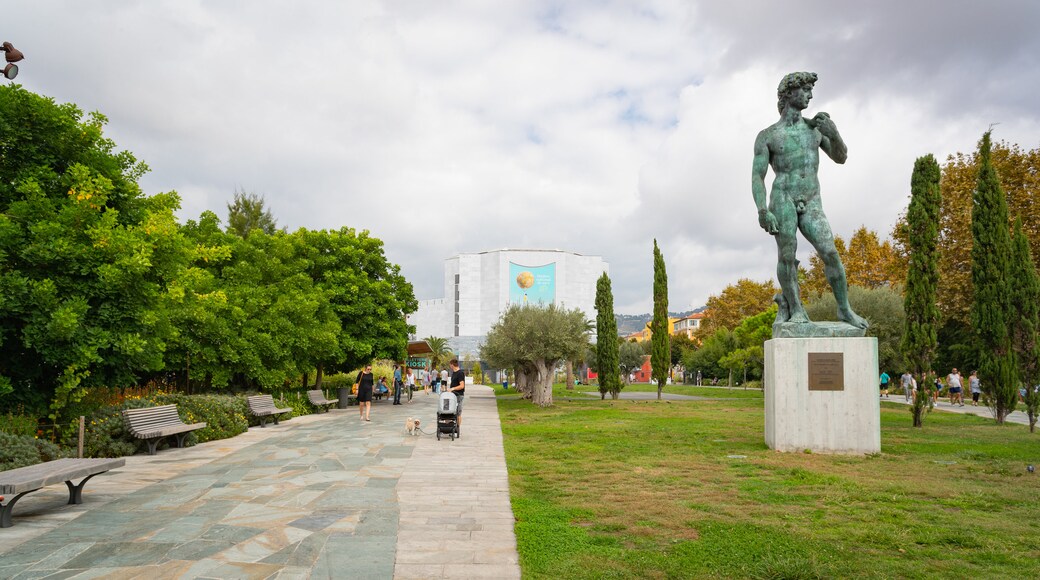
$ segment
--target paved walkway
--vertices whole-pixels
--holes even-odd
[[[993,415],[992,411],[986,406],[971,406],[970,392],[967,397],[968,401],[964,406],[952,405],[948,402],[948,399],[940,399],[934,410],[950,412],[962,414],[969,414],[992,419]],[[1020,424],[1028,426],[1028,415],[1023,411],[1019,410],[1015,410],[1005,418],[1005,422]],[[889,402],[902,404],[910,406],[910,402],[906,400],[904,395],[900,394],[892,394],[887,398],[881,397],[881,402]],[[1024,405],[1019,401],[1017,408],[1022,409]]]
[[[24,497],[15,508],[14,527],[0,530],[0,578],[429,578],[520,577],[500,428],[494,396],[488,387],[469,387],[461,440],[434,439],[435,396],[417,393],[412,403],[400,407],[377,401],[370,422],[359,422],[356,408],[302,417],[225,440],[127,458],[127,466],[92,479],[86,486],[83,505],[65,505],[67,490],[55,485]],[[420,417],[429,435],[407,437],[403,424],[408,416]]]

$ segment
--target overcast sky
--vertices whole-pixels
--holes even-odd
[[[847,164],[820,160],[823,203],[836,234],[847,237],[862,224],[886,236],[908,201],[910,172],[917,156],[972,151],[985,128],[997,122],[994,136],[1033,149],[1040,143],[1040,1],[729,1],[349,1],[37,0],[4,4],[0,36],[27,54],[17,81],[30,90],[108,116],[107,135],[152,167],[141,183],[147,193],[176,190],[182,198],[182,222],[210,209],[222,217],[236,188],[264,195],[280,226],[366,229],[385,241],[388,258],[401,265],[419,299],[442,297],[443,261],[454,254],[503,248],[554,248],[601,256],[610,266],[617,312],[635,314],[652,310],[652,240],[656,236],[667,261],[671,311],[693,308],[742,276],[762,281],[775,277],[775,243],[759,228],[750,190],[751,149],[757,132],[777,120],[776,85],[788,71],[814,71],[820,75],[807,115],[828,111],[849,147]],[[808,260],[807,242],[800,239],[800,258]]]

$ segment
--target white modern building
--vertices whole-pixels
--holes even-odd
[[[595,303],[596,283],[601,274],[608,272],[608,265],[598,256],[589,256],[558,250],[503,249],[476,253],[463,253],[446,260],[444,270],[444,298],[421,300],[417,312],[409,316],[408,322],[416,327],[414,338],[433,336],[447,337],[454,351],[460,355],[476,358],[482,339],[510,304],[527,303],[555,304],[568,308],[579,308],[591,319],[595,318]]]

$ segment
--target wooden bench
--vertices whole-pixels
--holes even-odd
[[[278,417],[279,414],[291,412],[292,408],[276,408],[273,399],[272,395],[258,395],[256,396],[249,396],[247,399],[250,412],[255,416],[259,417],[261,421],[261,427],[265,428],[267,417],[272,417],[276,426],[279,420]]]
[[[319,408],[324,408],[325,412],[327,412],[331,406],[337,403],[338,399],[327,400],[322,390],[308,390],[307,392],[308,398],[311,404]]]
[[[136,409],[126,409],[121,412],[131,434],[138,438],[146,441],[149,451],[149,455],[155,455],[158,443],[165,437],[174,437],[177,449],[183,447],[184,440],[191,431],[207,427],[205,422],[188,425],[181,421],[175,404],[161,406]]]
[[[62,481],[68,486],[69,492],[68,504],[81,504],[83,486],[94,476],[125,465],[125,460],[121,458],[114,459],[60,459],[35,465],[0,472],[0,493],[15,496],[3,506],[3,495],[0,495],[0,528],[12,527],[12,508],[20,498],[29,493]],[[78,485],[71,480],[83,478]]]

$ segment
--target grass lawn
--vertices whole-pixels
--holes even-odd
[[[764,395],[761,389],[744,389],[740,387],[711,387],[688,385],[667,385],[662,392],[685,395],[714,398],[746,398],[762,400]],[[553,387],[553,395],[554,401],[562,397],[578,397],[583,396],[599,398],[600,394],[596,385],[577,385],[575,389],[567,390],[563,383],[555,383]],[[642,383],[633,383],[624,387],[621,392],[649,392],[656,393],[657,389],[656,384]],[[502,389],[501,384],[487,385],[493,388],[497,396],[507,398],[519,398],[514,386],[507,390]],[[608,393],[607,399],[611,398]]]
[[[760,400],[764,397],[762,389],[737,387],[731,388],[688,385],[666,385],[662,392],[676,394],[715,398],[756,398]],[[657,392],[657,384],[643,383],[634,383],[625,386],[622,392]],[[599,395],[598,387],[594,385],[579,385],[576,389]]]
[[[567,401],[545,410],[516,399],[499,399],[522,571],[526,578],[625,578],[756,577],[760,578],[877,577],[1040,578],[1040,476],[1026,473],[1026,464],[1040,465],[1040,436],[1019,425],[998,426],[983,418],[936,412],[928,415],[923,429],[914,429],[906,406],[882,404],[882,454],[859,457],[775,453],[764,446],[761,392],[757,398],[699,401]]]

